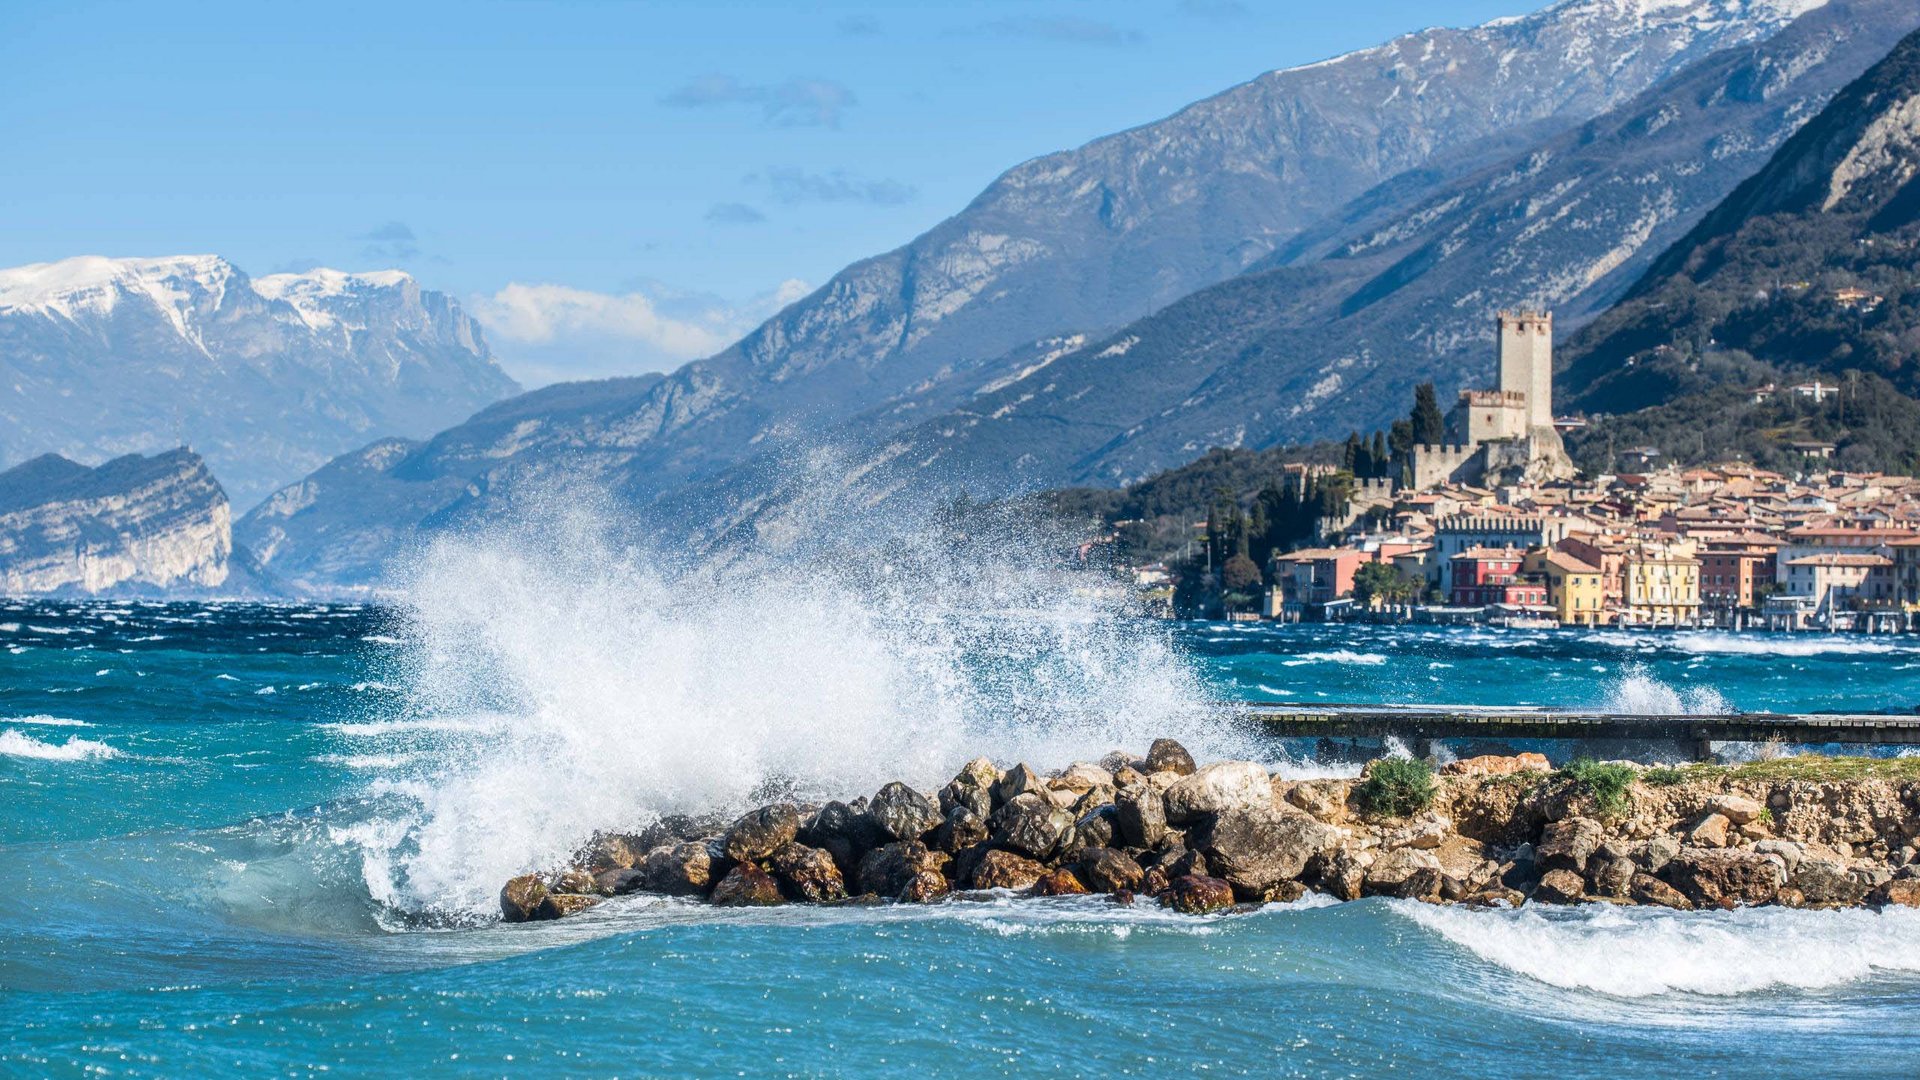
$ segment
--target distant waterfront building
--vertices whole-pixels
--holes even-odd
[[[1556,428],[1552,405],[1552,314],[1547,312],[1511,311],[1497,314],[1497,388],[1465,390],[1445,420],[1445,444],[1414,447],[1409,455],[1411,487],[1422,490],[1444,483],[1482,483],[1496,486],[1507,483],[1569,479],[1576,474]]]
[[[1698,624],[1701,605],[1699,586],[1701,562],[1683,549],[1662,544],[1646,544],[1629,549],[1625,559],[1625,609],[1622,622],[1632,625],[1659,626],[1689,626]]]
[[[1455,607],[1482,607],[1503,606],[1517,608],[1540,609],[1547,606],[1547,588],[1545,583],[1522,576],[1525,555],[1516,548],[1473,548],[1450,559],[1452,583],[1448,601]]]
[[[1831,628],[1843,623],[1850,623],[1854,600],[1860,600],[1862,606],[1876,602],[1892,602],[1895,589],[1894,560],[1882,554],[1816,554],[1788,560],[1782,582],[1788,595],[1799,599],[1806,618],[1815,624]]]
[[[1512,548],[1523,551],[1535,547],[1551,547],[1567,536],[1577,523],[1571,519],[1462,515],[1443,518],[1437,522],[1433,540],[1433,564],[1437,575],[1433,582],[1443,594],[1451,594],[1454,584],[1452,558],[1470,550],[1481,548]]]
[[[1607,620],[1604,581],[1601,568],[1583,561],[1566,552],[1547,548],[1536,548],[1527,553],[1522,568],[1524,573],[1543,582],[1546,592],[1546,604],[1552,609],[1555,620],[1563,625],[1602,626]]]

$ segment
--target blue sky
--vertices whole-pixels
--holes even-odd
[[[1022,160],[1155,119],[1267,70],[1320,59],[1431,24],[1468,25],[1542,6],[1544,0],[1362,0],[1262,3],[1252,0],[1013,0],[967,5],[716,3],[8,3],[0,9],[0,266],[82,255],[223,254],[253,274],[324,264],[350,270],[399,266],[467,303],[487,323],[496,352],[523,381],[660,369],[712,350],[805,286],[820,284],[847,262],[897,246],[961,207],[1002,170]]]

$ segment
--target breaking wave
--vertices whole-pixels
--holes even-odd
[[[55,761],[76,761],[112,758],[120,756],[120,751],[104,743],[70,736],[63,744],[36,739],[15,729],[0,730],[0,755],[22,758]]]
[[[1606,696],[1600,707],[1609,712],[1646,715],[1693,715],[1730,713],[1736,711],[1717,689],[1703,686],[1676,688],[1652,676],[1645,668],[1638,665],[1629,665],[1609,688]]]
[[[1723,912],[1677,912],[1596,904],[1544,913],[1531,905],[1517,910],[1475,910],[1408,902],[1393,902],[1400,914],[1495,965],[1552,986],[1632,998],[1674,993],[1726,996],[1778,988],[1825,989],[1887,973],[1920,974],[1920,911],[1908,909],[1824,911],[1757,908]]]
[[[1344,649],[1336,650],[1308,652],[1282,662],[1286,666],[1297,666],[1316,663],[1329,663],[1364,666],[1383,666],[1389,661],[1385,655],[1374,653],[1365,653]]]
[[[1060,548],[1027,520],[949,527],[936,522],[860,538],[860,549],[756,550],[685,568],[609,542],[596,522],[572,519],[563,536],[511,529],[438,543],[409,578],[396,682],[408,688],[404,713],[338,729],[354,755],[419,752],[412,766],[383,770],[371,793],[407,808],[352,830],[374,898],[403,910],[479,915],[492,910],[500,883],[514,874],[560,862],[599,829],[639,829],[666,813],[733,812],[760,798],[851,798],[897,778],[932,790],[972,755],[1055,767],[1172,733],[1206,757],[1244,756],[1250,749],[1210,710],[1200,683],[1160,622],[1134,617],[1129,594],[1047,554]]]

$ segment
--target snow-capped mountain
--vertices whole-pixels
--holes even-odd
[[[156,258],[82,257],[0,270],[0,467],[51,451],[88,462],[187,443],[202,454],[242,507],[340,453],[384,435],[420,435],[448,426],[518,388],[492,359],[477,325],[446,295],[424,290],[403,271],[351,274],[328,270],[252,278],[216,255]]]

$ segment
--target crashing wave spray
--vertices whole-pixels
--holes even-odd
[[[362,727],[361,741],[424,752],[376,786],[408,809],[355,830],[374,897],[401,909],[480,914],[492,910],[500,883],[516,872],[558,864],[599,829],[636,829],[669,812],[733,811],[777,791],[806,799],[854,796],[898,778],[931,790],[971,755],[1054,766],[1175,733],[1198,753],[1228,756],[1236,736],[1210,713],[1198,681],[1160,624],[1130,616],[1130,597],[1104,576],[1075,569],[1055,557],[1064,539],[1027,514],[997,509],[883,529],[868,515],[777,549],[765,544],[689,567],[616,543],[585,513],[438,542],[415,567],[406,590],[408,715]]]
[[[1656,678],[1641,664],[1626,665],[1620,678],[1611,685],[1603,707],[1612,712],[1645,715],[1699,715],[1728,713],[1735,711],[1718,691],[1710,687],[1692,687],[1678,689]]]

